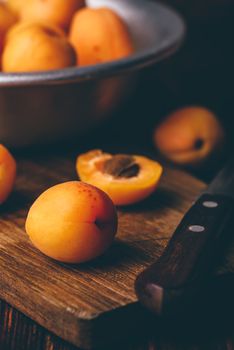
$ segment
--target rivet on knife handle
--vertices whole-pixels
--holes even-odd
[[[177,303],[183,303],[183,299],[187,297],[186,293],[197,288],[206,278],[209,272],[214,265],[222,251],[228,235],[233,231],[234,223],[234,199],[221,195],[203,194],[191,208],[184,217],[175,232],[163,254],[158,261],[141,273],[137,278],[135,286],[137,295],[141,303],[154,312],[160,315],[169,312]]]

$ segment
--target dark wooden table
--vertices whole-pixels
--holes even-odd
[[[110,121],[91,134],[86,136],[76,144],[64,145],[50,147],[51,156],[63,153],[65,148],[74,152],[74,148],[79,153],[88,148],[92,148],[97,147],[106,150],[111,151],[140,153],[152,155],[156,152],[153,147],[151,142],[152,124],[156,122],[156,119],[144,122],[144,132],[142,129],[142,118],[140,118],[140,114],[145,108],[145,104],[149,97],[147,96],[146,101],[142,101],[136,106],[132,103],[117,112]],[[171,332],[167,334],[167,327],[162,329],[162,332],[157,331],[152,332],[141,340],[128,339],[121,347],[122,350],[203,350],[234,349],[234,338],[231,338],[231,332],[226,333],[226,325],[223,329],[222,324],[226,324],[227,319],[226,311],[218,317],[215,310],[215,317],[219,318],[215,324],[209,325],[210,320],[207,321],[209,327],[205,324],[201,327],[205,327],[205,332],[194,332],[190,335],[187,330],[182,328],[182,333],[177,339]],[[75,350],[76,348],[55,336],[3,301],[0,301],[0,349],[7,350]],[[33,159],[39,152],[42,156],[45,151],[48,157],[48,148],[42,149],[15,151],[15,154],[18,160],[25,157]],[[219,167],[219,164],[215,164],[212,170],[208,173],[205,168],[198,173],[209,179],[215,172],[215,168]],[[188,321],[193,331],[198,328],[196,324],[199,320],[192,324],[193,318],[192,314]],[[158,91],[163,95],[169,96],[159,83]],[[141,92],[142,85],[140,89],[134,94],[133,101],[139,100],[136,96]],[[119,350],[119,346],[113,347],[106,349],[98,349],[101,350]],[[132,134],[131,130],[133,122],[137,126]],[[179,320],[179,318],[172,321],[176,324]],[[123,131],[122,123],[125,123],[125,127]],[[145,80],[145,75],[142,79],[143,84]],[[227,325],[233,324],[234,331],[234,321]],[[126,122],[126,115],[128,115],[128,121]],[[155,107],[154,113],[158,113]],[[205,316],[201,313],[201,319]],[[121,134],[121,145],[119,140]],[[137,119],[134,118],[138,115]]]
[[[234,4],[232,0],[209,2],[205,6],[203,1],[192,1],[189,7],[187,1],[172,0],[168,2],[176,6],[187,16],[189,22],[188,31],[189,35],[187,43],[179,54],[145,73],[142,78],[140,86],[127,106],[117,112],[111,121],[102,126],[96,131],[79,142],[79,145],[69,145],[78,149],[102,147],[109,150],[118,148],[126,152],[137,152],[151,154],[154,150],[151,142],[152,128],[169,110],[184,104],[204,104],[215,110],[228,128],[230,135],[233,136],[233,126],[231,108],[234,92],[229,89],[233,82],[233,30]],[[75,348],[50,333],[4,302],[0,300],[0,350],[75,350]],[[231,333],[234,328],[234,321],[230,320],[227,332],[209,329],[209,321],[204,332],[208,336],[185,336],[170,340],[166,336],[144,339],[136,344],[130,340],[128,345],[121,347],[122,350],[213,350],[234,349],[234,338]],[[210,166],[194,173],[205,180],[209,180],[225,160],[222,159]],[[223,313],[221,321],[225,324],[230,314]],[[35,149],[30,151],[33,157],[34,152],[45,152]],[[18,154],[21,158],[23,152],[28,153],[28,149]],[[118,143],[121,135],[121,145]],[[229,138],[231,144],[233,137]],[[59,152],[57,146],[55,152]]]

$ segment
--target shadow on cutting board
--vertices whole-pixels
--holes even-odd
[[[168,316],[160,319],[146,311],[137,303],[129,305],[125,308],[118,310],[119,318],[123,320],[123,314],[126,314],[125,322],[131,322],[127,315],[127,311],[132,315],[132,330],[130,326],[124,340],[118,341],[118,335],[115,340],[115,345],[111,344],[111,350],[125,349],[127,342],[133,347],[133,342],[138,345],[146,339],[151,339],[150,350],[167,349],[171,349],[170,344],[173,344],[173,349],[194,349],[194,345],[202,346],[206,349],[211,349],[213,344],[223,343],[225,339],[233,334],[234,316],[234,274],[226,274],[224,275],[216,276],[209,281],[197,297],[198,301],[186,306],[186,311],[181,310],[173,316]],[[141,320],[136,331],[135,326],[134,314]],[[97,350],[110,350],[110,345],[105,347]],[[170,347],[164,347],[166,343]],[[117,334],[119,329],[116,329]]]

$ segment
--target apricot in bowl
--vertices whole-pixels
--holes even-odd
[[[2,52],[5,36],[10,28],[11,27],[16,23],[17,19],[16,15],[12,12],[10,8],[4,3],[1,3],[0,1],[0,53]]]
[[[78,156],[76,166],[79,178],[84,181],[98,187],[108,194],[113,201],[115,205],[129,205],[140,201],[151,195],[156,189],[162,174],[162,166],[157,162],[142,156],[134,155],[112,155],[98,150],[94,150]]]
[[[15,148],[49,144],[71,138],[75,139],[97,126],[106,118],[111,118],[115,109],[123,103],[133,92],[138,81],[137,77],[140,70],[155,64],[178,49],[184,36],[185,29],[183,21],[175,11],[156,1],[134,0],[129,1],[111,0],[88,0],[87,4],[92,8],[101,7],[109,7],[125,22],[134,43],[134,53],[123,59],[96,65],[46,71],[22,72],[22,68],[19,74],[11,74],[9,66],[7,73],[0,74],[0,90],[1,94],[0,113],[0,121],[4,128],[0,128],[0,140]],[[28,0],[8,0],[17,7],[26,6]],[[68,0],[61,0],[64,4]],[[23,125],[17,129],[16,125]],[[42,3],[50,0],[41,0]]]
[[[2,70],[5,72],[29,72],[53,70],[60,69],[76,65],[76,55],[75,51],[65,36],[65,33],[59,28],[55,26],[42,23],[23,22],[13,27],[7,35],[2,57]]]
[[[215,152],[219,151],[222,147],[224,139],[224,131],[220,122],[213,112],[203,107],[188,107],[177,110],[166,117],[163,121],[156,129],[154,133],[154,143],[161,153],[163,155],[168,159],[180,165],[192,165],[192,166],[201,164]]]
[[[79,11],[75,14],[71,24],[70,35],[70,40],[73,45],[74,46],[79,57],[79,65],[92,65],[107,62],[129,56],[134,50],[132,41],[127,26],[119,16],[109,8],[103,7],[101,8],[85,8]]]
[[[116,210],[110,198],[104,192],[93,186],[78,181],[74,181],[60,184],[50,188],[39,196],[30,209],[26,221],[26,230],[33,244],[42,252],[46,255],[58,261],[69,263],[79,263],[88,261],[97,257],[105,252],[110,246],[117,231],[117,215]]]
[[[26,5],[27,7],[28,0],[7,0],[7,3],[10,9],[19,17],[21,11]]]
[[[13,188],[15,180],[16,174],[16,162],[15,160],[9,151],[2,145],[0,145],[0,204],[4,203],[10,194]]]
[[[8,0],[13,10],[17,11],[16,12],[22,20],[33,21],[43,21],[47,22],[51,24],[57,25],[66,30],[69,26],[74,13],[78,10],[85,5],[83,0],[48,0],[44,1],[40,0]]]

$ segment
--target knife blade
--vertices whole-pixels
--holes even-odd
[[[158,315],[164,315],[176,312],[182,308],[186,308],[188,301],[195,297],[197,291],[205,282],[210,273],[221,257],[228,239],[234,232],[234,157],[215,178],[205,191],[199,197],[185,215],[175,231],[167,247],[161,257],[156,262],[139,274],[135,283],[135,289],[139,300],[144,306]]]

